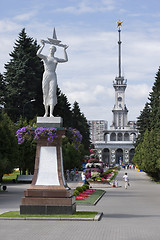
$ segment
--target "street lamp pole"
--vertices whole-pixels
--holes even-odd
[[[24,117],[25,107],[28,103],[35,102],[37,100],[33,99],[31,100],[26,102],[23,106],[23,120],[24,122]]]

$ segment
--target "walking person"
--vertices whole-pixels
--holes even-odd
[[[129,187],[129,179],[127,173],[125,173],[123,177],[125,184],[125,188],[126,190],[128,185]]]
[[[81,175],[82,179],[83,185],[87,182],[84,181],[86,181],[85,172],[83,171]]]

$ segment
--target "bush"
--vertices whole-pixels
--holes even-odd
[[[75,196],[79,195],[79,191],[78,190],[74,190],[73,195],[74,196]]]
[[[82,186],[83,191],[85,191],[87,189],[85,185]]]
[[[87,184],[82,185],[86,187],[86,189],[89,189],[89,185]]]
[[[77,187],[76,190],[77,190],[81,193],[84,191],[82,187]]]

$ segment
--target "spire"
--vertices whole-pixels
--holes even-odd
[[[56,31],[54,27],[53,34],[53,39],[56,39],[57,41]]]
[[[119,34],[119,39],[118,43],[119,47],[119,78],[123,77],[121,75],[121,42],[122,44],[121,39],[121,30],[122,22],[124,22],[119,20],[117,23],[118,30]]]

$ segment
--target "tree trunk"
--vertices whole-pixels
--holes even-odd
[[[4,182],[3,181],[3,180],[2,177],[3,179],[3,174],[1,172],[0,175],[0,183]]]

